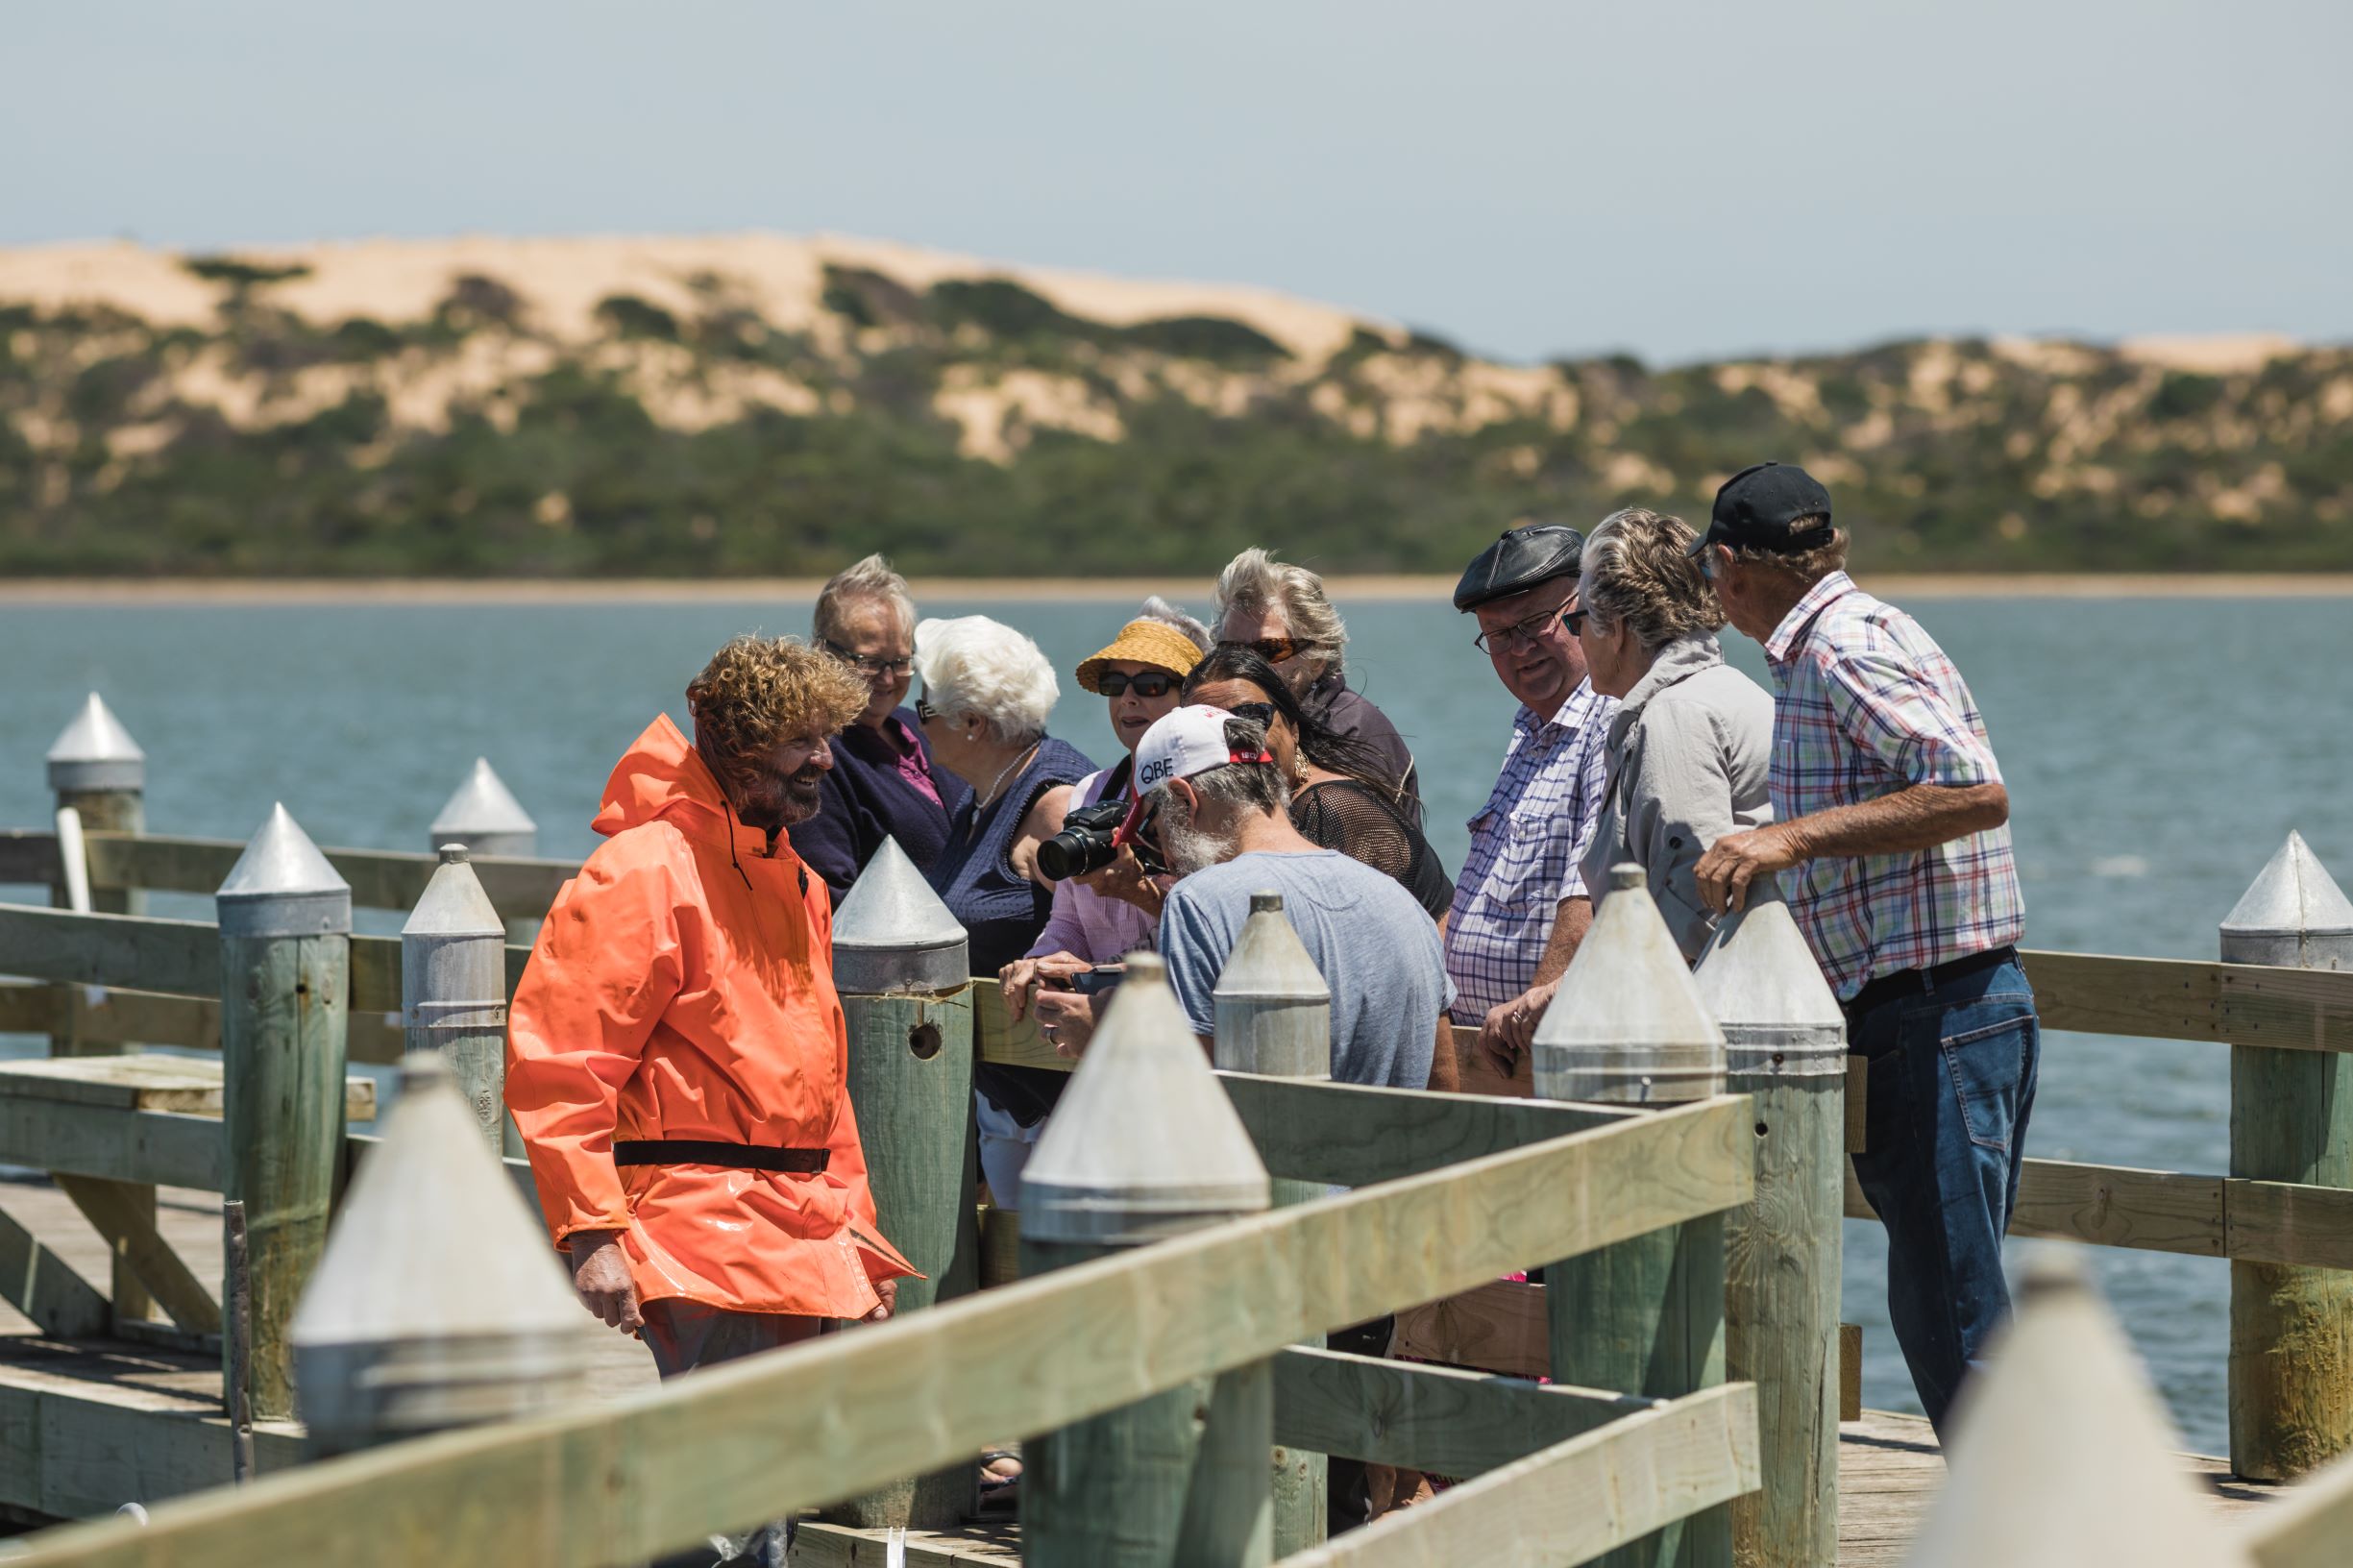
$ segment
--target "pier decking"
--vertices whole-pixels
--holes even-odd
[[[44,1340],[25,1319],[0,1304],[0,1424],[32,1423],[44,1436],[36,1474],[0,1478],[0,1514],[30,1524],[34,1513],[102,1515],[128,1499],[111,1491],[128,1466],[193,1487],[219,1484],[228,1476],[228,1434],[221,1417],[219,1366],[216,1359],[138,1344]],[[1841,1428],[1839,1536],[1841,1568],[1894,1568],[1924,1517],[1945,1471],[1932,1431],[1918,1417],[1868,1410]],[[105,1277],[109,1248],[62,1193],[44,1179],[0,1181],[7,1211],[85,1277]],[[979,1523],[958,1535],[910,1535],[908,1568],[1011,1568],[1019,1562],[1017,1530],[1010,1521]],[[201,1279],[220,1278],[218,1200],[208,1193],[166,1188],[159,1194],[159,1228]],[[614,1399],[654,1384],[650,1359],[637,1342],[613,1335],[592,1369],[592,1394]],[[845,1530],[804,1530],[796,1560],[814,1565],[880,1564],[882,1546]],[[2185,1455],[2184,1463],[2209,1489],[2218,1512],[2233,1513],[2263,1505],[2282,1489],[2234,1481],[2219,1458]],[[147,1412],[172,1412],[217,1433],[213,1441],[139,1449],[135,1436]],[[295,1428],[273,1424],[257,1432],[258,1467],[267,1472],[296,1454]],[[118,1421],[63,1418],[62,1403],[122,1411]],[[43,1395],[64,1396],[61,1405],[44,1412]]]

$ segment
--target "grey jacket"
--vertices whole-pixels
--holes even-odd
[[[1658,649],[1651,668],[1624,698],[1611,722],[1605,795],[1581,871],[1598,906],[1608,891],[1608,867],[1628,860],[1643,866],[1651,893],[1687,962],[1696,960],[1718,919],[1700,899],[1693,869],[1717,837],[1772,821],[1768,783],[1774,716],[1774,699],[1751,679],[1726,664],[1713,633],[1679,638]]]

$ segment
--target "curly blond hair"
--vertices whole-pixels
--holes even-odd
[[[743,635],[726,642],[686,689],[699,750],[726,767],[742,766],[789,739],[818,731],[832,735],[856,720],[871,700],[868,685],[849,666],[794,638]]]
[[[1604,625],[1629,625],[1645,651],[1653,651],[1677,638],[1714,631],[1724,624],[1724,614],[1714,593],[1688,551],[1697,535],[1681,519],[1642,508],[1629,508],[1610,515],[1587,537],[1581,555],[1580,601]]]

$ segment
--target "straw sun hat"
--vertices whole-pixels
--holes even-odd
[[[1164,670],[1180,678],[1189,674],[1203,656],[1199,648],[1182,632],[1164,622],[1140,619],[1129,622],[1113,642],[1078,665],[1075,677],[1082,689],[1101,695],[1097,680],[1107,663],[1120,661],[1145,664]]]

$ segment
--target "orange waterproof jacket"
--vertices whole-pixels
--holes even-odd
[[[641,1300],[681,1297],[732,1311],[860,1318],[879,1301],[870,1282],[917,1272],[881,1237],[846,1081],[847,1034],[831,974],[831,909],[825,882],[805,870],[781,834],[772,858],[762,832],[734,823],[716,780],[666,715],[644,732],[613,771],[595,827],[608,839],[557,894],[511,1005],[506,1090],[554,1241],[579,1230],[619,1230]],[[701,1165],[614,1165],[615,1139],[701,1139],[830,1151],[823,1174],[780,1173]]]

